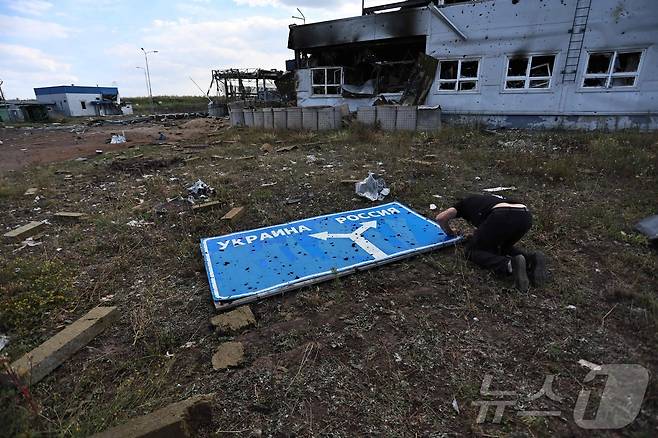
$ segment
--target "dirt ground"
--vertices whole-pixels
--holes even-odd
[[[328,133],[273,132],[228,128],[225,121],[200,119],[131,127],[124,149],[110,150],[104,142],[114,127],[93,128],[80,136],[69,131],[0,129],[3,174],[0,178],[1,227],[6,231],[33,220],[49,219],[56,211],[77,211],[90,215],[81,223],[52,223],[29,245],[3,243],[0,247],[0,332],[10,337],[2,353],[13,361],[97,305],[118,305],[120,320],[39,383],[29,387],[29,398],[4,385],[0,418],[5,435],[28,434],[86,436],[196,394],[214,394],[212,425],[199,436],[655,436],[658,432],[657,281],[658,255],[631,225],[656,211],[658,179],[658,135],[637,133],[491,132],[449,127],[435,134],[387,133],[356,127]],[[389,197],[431,217],[430,203],[447,208],[462,194],[497,186],[516,186],[517,190],[505,193],[522,200],[533,210],[534,224],[523,245],[547,253],[551,278],[544,288],[516,293],[508,279],[498,279],[466,262],[461,244],[251,304],[257,325],[233,336],[216,335],[208,321],[215,313],[198,244],[201,238],[374,205],[354,195],[354,187],[338,181],[365,177],[369,170],[382,174],[391,188]],[[640,413],[630,425],[618,430],[590,430],[579,427],[573,411],[581,391],[592,390],[587,416],[594,417],[606,379],[584,382],[589,369],[577,364],[581,358],[596,364],[640,364],[651,376]],[[194,214],[180,197],[199,178],[216,188],[217,209]],[[242,341],[247,360],[235,369],[212,371],[211,357],[221,342]],[[480,402],[510,400],[499,423],[494,422],[492,405],[485,421],[478,421]],[[234,206],[244,206],[247,212],[234,224],[218,219]],[[490,374],[492,391],[514,391],[514,395],[483,394],[482,382]],[[298,146],[288,152],[261,152],[264,144]],[[549,375],[555,397],[536,397]],[[165,129],[168,144],[153,145],[154,135]],[[558,412],[550,416],[523,416],[526,411]],[[24,196],[28,187],[38,187],[37,195]],[[34,401],[39,411],[35,415],[26,398]],[[208,143],[208,148],[184,147]]]
[[[183,122],[177,125],[171,122],[161,125],[155,126],[143,124],[137,125],[110,125],[98,126],[76,125],[37,125],[20,129],[8,129],[0,126],[0,139],[3,143],[0,147],[0,174],[13,170],[18,170],[29,165],[38,165],[95,155],[97,150],[106,151],[117,151],[133,145],[154,143],[159,137],[159,132],[164,132],[169,141],[178,140],[182,141],[197,137],[203,132],[199,130],[205,128],[194,121],[188,121],[188,126]],[[122,134],[126,134],[127,144],[109,144],[112,134]]]

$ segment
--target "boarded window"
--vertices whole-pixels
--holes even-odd
[[[555,55],[524,55],[522,56],[514,56],[508,58],[507,69],[505,84],[505,89],[509,90],[522,89],[530,90],[533,89],[545,89],[550,88],[554,69],[555,59]]]
[[[632,87],[636,85],[642,53],[641,51],[622,52],[614,51],[596,52],[589,53],[586,70],[583,79],[582,86],[585,88],[613,88]]]
[[[341,67],[325,67],[321,68],[315,68],[311,69],[312,83],[312,93],[315,95],[340,95],[341,91],[343,72]]]
[[[476,91],[478,87],[479,71],[479,60],[475,59],[466,59],[464,60],[454,60],[440,61],[439,66],[439,90],[444,91]]]

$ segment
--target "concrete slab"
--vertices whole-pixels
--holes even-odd
[[[118,318],[119,314],[116,307],[95,307],[82,317],[40,345],[11,364],[12,369],[27,383],[34,384],[40,381],[114,322]]]
[[[221,220],[230,221],[234,221],[238,219],[244,212],[244,207],[236,207],[234,208],[233,208],[221,218]]]
[[[220,201],[211,201],[205,203],[193,205],[192,208],[193,211],[196,212],[208,210],[218,207],[220,205]]]
[[[41,231],[45,227],[46,223],[42,221],[32,221],[32,222],[14,229],[4,234],[3,236],[6,240],[15,241],[20,241],[26,238],[34,235]]]
[[[87,215],[83,213],[75,212],[58,212],[53,215],[53,218],[61,222],[76,222],[80,221],[86,217]]]
[[[220,370],[237,366],[244,361],[244,350],[242,342],[227,342],[220,345],[212,357],[212,365],[214,370]]]
[[[245,328],[255,325],[256,320],[249,306],[242,306],[229,312],[214,316],[210,321],[211,323],[219,333],[233,333]]]
[[[124,424],[93,435],[92,438],[112,438],[116,437],[127,438],[185,438],[196,436],[196,432],[200,426],[210,424],[212,416],[212,394],[190,397],[180,402],[174,403],[144,416],[135,418]]]

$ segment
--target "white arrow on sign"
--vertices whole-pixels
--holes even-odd
[[[361,226],[350,234],[333,234],[326,231],[320,233],[312,234],[309,236],[325,241],[330,238],[345,238],[350,239],[361,248],[369,254],[376,260],[384,259],[388,255],[368,240],[362,236],[362,233],[371,228],[377,228],[377,221],[361,222]]]

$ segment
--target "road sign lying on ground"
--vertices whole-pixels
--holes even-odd
[[[440,226],[397,202],[393,202],[369,208],[320,216],[279,225],[202,239],[201,246],[213,299],[217,307],[231,307],[268,296],[387,263],[440,247],[456,243],[460,239],[447,236]]]

